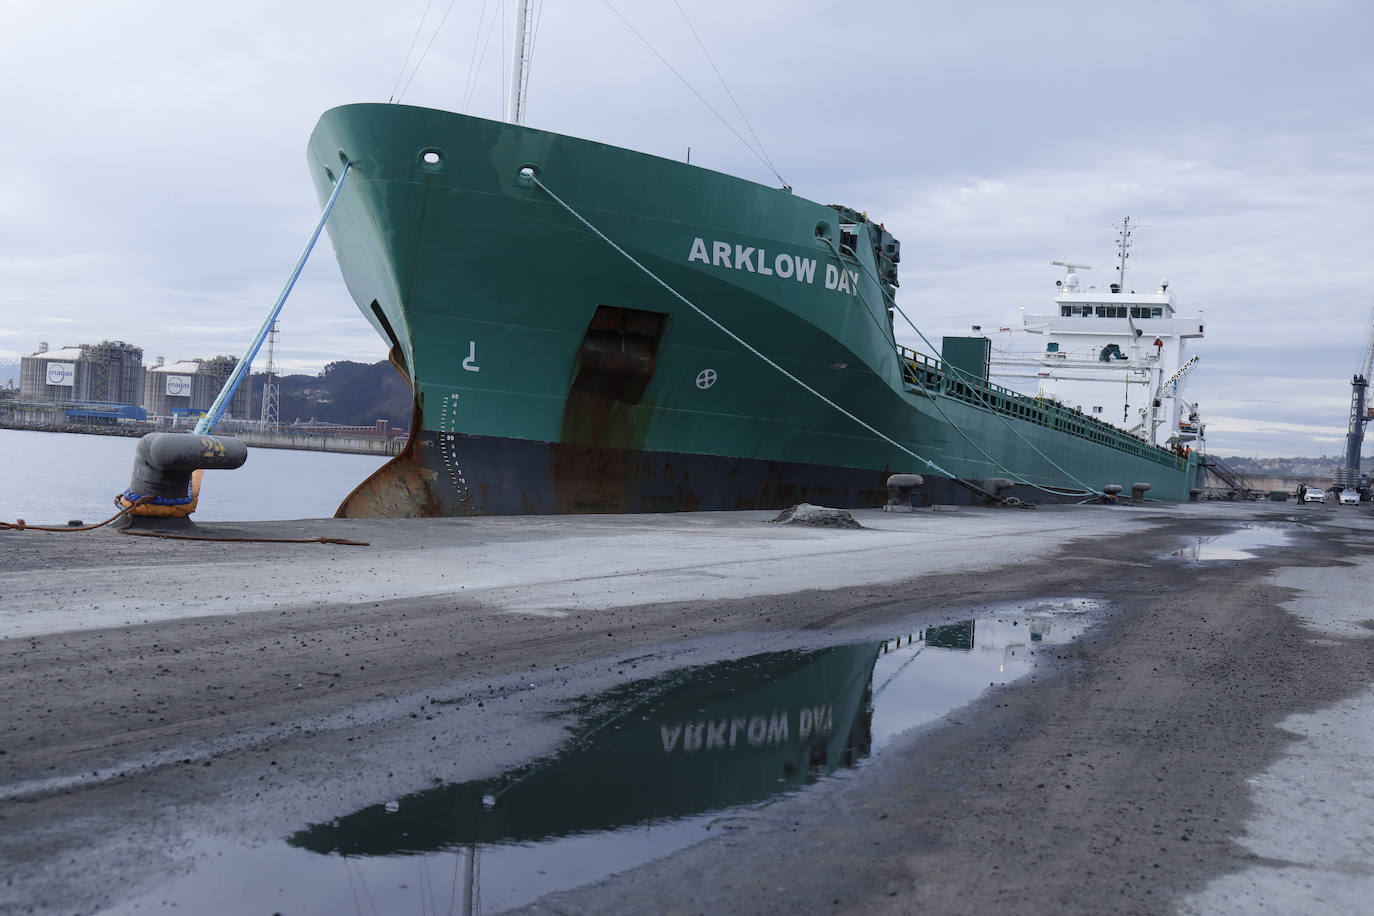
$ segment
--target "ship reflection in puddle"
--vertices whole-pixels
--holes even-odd
[[[1258,556],[1253,551],[1259,548],[1281,546],[1288,542],[1291,529],[1272,525],[1255,525],[1244,527],[1224,535],[1197,538],[1195,543],[1174,551],[1169,555],[1197,561],[1238,560],[1252,559]]]
[[[583,885],[672,853],[735,826],[740,812],[860,762],[912,727],[930,722],[971,701],[991,684],[1011,681],[1029,671],[1036,645],[1062,643],[1081,633],[1091,601],[1071,598],[993,617],[938,626],[898,639],[818,650],[772,653],[680,671],[662,678],[634,682],[590,700],[578,712],[585,727],[557,755],[487,780],[444,785],[378,804],[292,834],[283,847],[214,851],[214,865],[148,897],[164,907],[182,901],[199,912],[352,912],[357,900],[381,913],[415,909],[418,896],[421,912],[495,912],[527,903],[547,893]]]

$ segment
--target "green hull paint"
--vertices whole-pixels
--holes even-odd
[[[361,104],[328,111],[311,137],[307,160],[318,194],[328,196],[345,156],[353,165],[328,229],[351,293],[416,389],[418,423],[409,454],[341,510],[348,514],[437,514],[586,509],[579,491],[598,488],[596,461],[569,471],[560,455],[570,448],[628,463],[631,488],[639,455],[652,473],[675,474],[696,455],[730,458],[756,470],[776,463],[862,471],[867,495],[881,472],[932,472],[788,380],[713,327],[574,220],[567,211],[519,173],[530,165],[544,184],[680,294],[836,403],[962,479],[1019,476],[1037,485],[1073,489],[1148,481],[1152,498],[1186,500],[1197,471],[1173,455],[1073,414],[956,385],[942,373],[915,374],[896,353],[865,222],[858,225],[860,263],[837,257],[817,233],[840,239],[837,209],[709,170],[566,136],[449,113],[396,105]],[[569,398],[584,362],[584,340],[599,306],[666,315],[641,391],[628,398]],[[652,508],[727,508],[758,503],[723,480],[675,482],[682,504],[658,497]],[[462,449],[491,448],[490,443],[548,444],[521,459],[525,481],[486,469],[478,480]],[[844,269],[854,292],[826,285]],[[704,369],[715,373],[709,388],[697,384]],[[636,506],[611,499],[612,510]],[[389,487],[401,495],[377,499]]]

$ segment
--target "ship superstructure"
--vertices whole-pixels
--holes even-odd
[[[1184,398],[1185,384],[1198,357],[1188,355],[1188,341],[1204,337],[1205,325],[1202,313],[1186,314],[1179,309],[1167,279],[1140,292],[1126,282],[1126,267],[1132,232],[1129,216],[1119,225],[1117,279],[1103,287],[1085,283],[1079,272],[1092,269],[1089,265],[1054,260],[1066,273],[1058,282],[1053,313],[1024,315],[1022,331],[1034,337],[1034,346],[994,348],[991,373],[1016,388],[1028,387],[1028,380],[1035,380],[1037,397],[1065,405],[1159,445],[1186,444],[1198,439],[1203,431],[1196,404]]]

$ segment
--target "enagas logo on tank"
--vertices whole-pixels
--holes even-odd
[[[165,392],[169,396],[189,396],[191,389],[191,377],[185,376],[169,375],[166,380]]]
[[[70,387],[74,385],[75,363],[63,363],[51,362],[47,364],[46,375],[47,385]]]

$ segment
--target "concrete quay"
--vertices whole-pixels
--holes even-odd
[[[646,912],[1357,912],[1374,888],[1374,780],[1374,616],[1366,597],[1374,580],[1374,519],[1368,507],[1154,503],[855,514],[863,530],[774,527],[770,513],[369,521],[323,520],[201,525],[217,542],[133,538],[108,529],[87,533],[0,532],[0,818],[0,913],[327,911],[340,900],[449,912],[462,911],[459,888],[482,887],[486,908],[565,913]],[[560,879],[557,857],[526,862],[513,880],[541,890],[502,899],[501,843],[481,855],[453,841],[443,876],[433,856],[309,856],[282,840],[373,809],[381,820],[446,786],[474,784],[570,753],[598,713],[587,702],[693,666],[898,637],[965,620],[1017,622],[1030,608],[1069,602],[1086,630],[1072,641],[1039,647],[1028,676],[995,684],[804,790],[715,814],[692,841],[614,862],[615,836],[568,840],[597,847]],[[369,546],[241,540],[321,536],[367,541]],[[630,846],[654,847],[673,825],[631,831]]]

